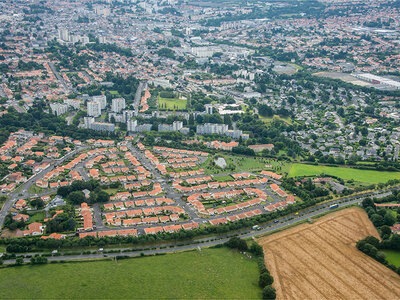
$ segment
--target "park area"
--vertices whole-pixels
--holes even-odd
[[[400,298],[400,277],[393,271],[358,250],[354,245],[357,241],[371,235],[379,238],[379,234],[362,209],[355,207],[335,212],[319,219],[314,224],[303,224],[269,236],[258,239],[259,244],[263,246],[265,257],[266,266],[275,280],[273,284],[277,292],[277,299],[396,299]]]
[[[159,96],[158,99],[158,109],[161,110],[186,110],[187,108],[187,99],[171,98],[163,98]]]
[[[385,183],[389,180],[400,179],[400,172],[377,171],[373,170],[366,170],[349,168],[341,167],[334,167],[318,165],[313,165],[294,163],[290,169],[289,173],[289,177],[308,176],[322,175],[322,174],[339,177],[345,180],[352,180],[360,182],[375,184],[380,183]]]
[[[258,286],[258,267],[256,261],[238,252],[225,248],[215,248],[149,257],[144,257],[114,261],[78,262],[16,267],[0,269],[0,299],[128,299],[226,299],[240,298],[255,299],[261,298],[261,290]]]

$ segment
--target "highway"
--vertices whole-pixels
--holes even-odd
[[[189,250],[213,246],[224,243],[229,240],[230,237],[236,235],[242,238],[253,238],[257,236],[269,233],[292,225],[331,211],[330,206],[334,204],[339,204],[339,206],[358,204],[365,198],[369,196],[380,198],[389,195],[393,188],[383,190],[371,193],[367,195],[359,196],[352,196],[327,203],[320,204],[303,211],[298,215],[290,215],[261,226],[258,230],[248,229],[244,229],[237,232],[225,234],[217,237],[203,238],[185,242],[183,241],[168,244],[148,250],[136,249],[129,250],[130,248],[111,249],[114,250],[119,250],[122,252],[114,253],[101,253],[77,255],[61,255],[48,257],[48,261],[87,259],[97,259],[107,257],[114,257],[122,255],[129,256],[138,256],[142,254],[149,255]],[[4,260],[4,264],[15,263],[14,259]],[[24,253],[19,255],[28,255],[32,256],[36,253]],[[25,258],[24,261],[29,262],[30,258]],[[146,246],[147,249],[152,246]],[[68,253],[67,251],[59,253]],[[178,243],[182,246],[177,246]]]

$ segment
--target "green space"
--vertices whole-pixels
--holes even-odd
[[[255,157],[255,158],[252,157],[238,156],[231,157],[236,163],[239,170],[238,171],[242,170],[245,171],[251,171],[265,169],[265,165],[267,164],[268,159],[264,158]]]
[[[386,258],[389,263],[394,265],[398,267],[400,266],[400,251],[390,250],[381,250],[386,254]]]
[[[272,159],[267,158],[266,160],[265,158],[265,165],[264,170],[272,171],[279,174],[288,174],[291,168],[292,164],[293,163],[282,160]]]
[[[293,120],[289,117],[282,117],[278,115],[274,115],[273,117],[262,117],[261,119],[264,123],[268,124],[272,122],[274,120],[280,120],[284,122],[289,125],[291,125],[293,124]]]
[[[261,299],[261,290],[258,286],[259,271],[256,260],[249,258],[238,252],[225,248],[216,248],[156,256],[114,261],[104,261],[35,265],[0,269],[0,299],[7,299],[100,299],[234,299]]]
[[[45,218],[45,211],[39,211],[41,212],[37,212],[32,215],[30,215],[29,223],[39,222],[43,222],[43,221]]]
[[[33,184],[28,188],[28,192],[31,194],[39,194],[44,192],[44,189],[39,187],[34,184]]]
[[[365,170],[357,169],[341,167],[318,166],[312,165],[302,164],[296,163],[292,165],[289,173],[289,177],[305,176],[309,176],[325,174],[327,175],[336,176],[346,180],[352,180],[361,182],[372,183],[384,183],[390,180],[396,179],[400,179],[400,172],[391,172],[383,171]]]
[[[161,110],[186,110],[187,108],[187,101],[186,99],[170,98],[163,98],[159,96],[158,99],[158,108]]]
[[[215,181],[222,182],[224,182],[233,181],[233,177],[229,175],[221,175],[219,176],[215,176],[213,177]]]
[[[117,192],[122,191],[120,188],[107,188],[109,189],[104,189],[104,190],[107,194],[111,195],[111,196],[116,194]]]

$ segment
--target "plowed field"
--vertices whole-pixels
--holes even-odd
[[[364,211],[358,208],[349,208],[328,215],[319,219],[313,224],[303,224],[258,240],[264,249],[266,264],[275,280],[273,285],[277,291],[277,299],[319,299],[400,299],[400,276],[361,252],[354,246],[357,241],[369,235],[378,237],[378,233]]]

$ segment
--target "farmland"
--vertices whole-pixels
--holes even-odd
[[[303,164],[296,163],[292,165],[292,166],[289,172],[289,177],[305,176],[309,176],[325,174],[327,175],[336,176],[346,180],[351,180],[368,183],[384,183],[389,180],[396,179],[400,179],[400,172],[391,172],[368,170],[355,169],[349,168],[339,167],[319,166]]]
[[[400,295],[400,277],[388,268],[357,250],[355,246],[355,242],[369,235],[378,236],[378,232],[363,211],[358,208],[350,208],[327,215],[318,220],[313,224],[303,224],[288,230],[284,231],[262,238],[258,241],[264,248],[266,264],[275,280],[273,284],[277,291],[277,299],[398,299]]]
[[[186,110],[187,106],[187,101],[186,99],[170,98],[166,98],[158,97],[158,108],[162,110]]]
[[[0,299],[38,298],[101,299],[130,298],[142,299],[179,298],[224,298],[228,299],[237,298],[261,298],[261,291],[258,287],[258,268],[256,262],[237,252],[225,248],[209,249],[157,256],[115,261],[82,262],[76,263],[51,264],[40,266],[28,266],[0,269]]]

